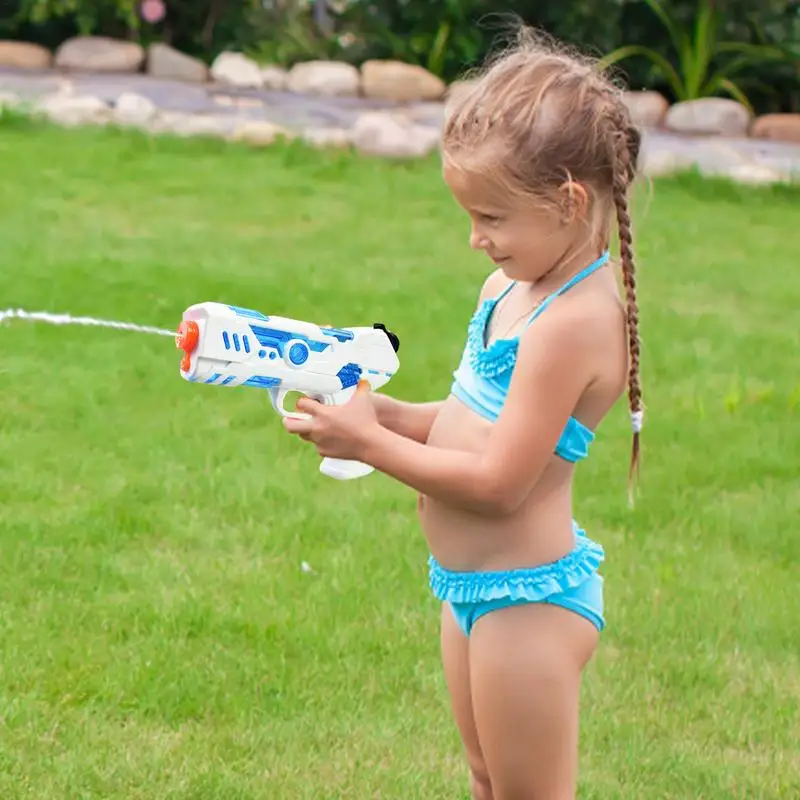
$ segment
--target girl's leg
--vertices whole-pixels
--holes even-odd
[[[572,611],[546,604],[526,604],[505,608],[486,614],[476,622],[470,636],[470,683],[474,717],[495,800],[574,800],[576,796],[580,689],[582,671],[594,653],[599,633],[593,625]]]
[[[469,647],[468,640],[456,623],[448,605],[443,603],[441,615],[441,647],[445,679],[449,690],[454,717],[462,739],[470,771],[470,783],[473,800],[494,800],[473,717],[470,683]]]

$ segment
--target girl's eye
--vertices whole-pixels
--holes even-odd
[[[500,221],[500,218],[492,215],[482,214],[481,216],[482,220],[488,223],[495,223]]]

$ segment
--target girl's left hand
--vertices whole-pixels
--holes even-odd
[[[375,431],[380,427],[374,407],[369,395],[370,387],[366,381],[362,381],[354,394],[346,404],[339,406],[328,406],[304,396],[296,402],[296,411],[310,415],[310,419],[283,418],[283,423],[286,430],[297,435],[315,445],[320,456],[341,459],[360,460],[365,446],[371,439]]]

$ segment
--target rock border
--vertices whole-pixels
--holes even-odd
[[[63,43],[54,54],[35,44],[0,41],[0,66],[21,77],[26,100],[13,92],[0,92],[0,105],[64,126],[102,125],[136,129],[152,135],[207,136],[264,148],[280,140],[301,140],[315,148],[352,148],[361,154],[392,159],[424,158],[438,149],[446,104],[470,82],[460,80],[448,85],[419,66],[388,60],[369,60],[359,67],[334,61],[306,61],[287,70],[275,65],[260,65],[240,53],[222,52],[209,66],[163,44],[152,44],[146,51],[138,44],[101,37],[76,37]],[[670,105],[662,95],[654,91],[628,92],[624,95],[634,121],[644,132],[639,168],[647,178],[695,170],[706,176],[720,176],[751,184],[794,183],[800,174],[800,115],[770,115],[754,118],[746,107],[728,98],[711,98]]]
[[[46,121],[62,127],[96,126],[134,129],[149,135],[171,135],[181,137],[203,136],[263,148],[277,142],[299,140],[316,149],[352,148],[360,154],[398,160],[424,158],[438,149],[441,128],[430,124],[421,124],[401,110],[365,111],[359,114],[351,127],[310,127],[297,130],[265,120],[251,119],[233,114],[185,113],[160,109],[148,98],[134,92],[122,92],[112,104],[90,94],[76,94],[67,89],[46,95],[34,101],[26,101],[10,92],[0,92],[0,111],[7,109],[33,119]]]
[[[265,89],[331,97],[356,97],[397,103],[442,102],[464,81],[456,81],[449,85],[423,67],[394,60],[371,59],[357,66],[341,61],[311,60],[299,63],[288,69],[276,64],[261,64],[241,52],[223,51],[209,65],[164,43],[154,43],[145,48],[138,43],[104,36],[77,36],[64,40],[53,53],[38,44],[0,39],[0,65],[23,69],[53,69],[63,72],[144,73],[153,77],[202,84],[212,82],[234,88]],[[736,136],[800,144],[800,114],[766,114],[755,118],[743,104],[729,98],[713,97],[671,104],[659,92],[631,90],[625,94],[635,123],[641,127],[661,129],[678,134]]]
[[[234,114],[188,113],[159,109],[150,99],[134,92],[123,90],[112,103],[90,94],[72,93],[68,87],[28,102],[9,92],[0,92],[0,110],[7,108],[18,114],[64,127],[95,126],[133,129],[149,135],[170,135],[180,137],[207,137],[262,148],[281,142],[299,140],[316,149],[345,148],[364,155],[388,159],[423,159],[438,149],[441,131],[439,125],[416,121],[409,109],[369,110],[359,112],[352,127],[311,127],[297,130],[266,120],[248,118]],[[754,141],[717,137],[676,136],[645,129],[639,163],[640,172],[646,177],[654,178],[694,171],[705,177],[720,177],[747,184],[800,184],[800,147],[773,144],[772,152],[764,154]]]

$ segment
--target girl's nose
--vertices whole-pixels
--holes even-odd
[[[475,228],[473,228],[470,233],[470,245],[472,249],[484,249],[489,245],[489,241],[484,234]]]

